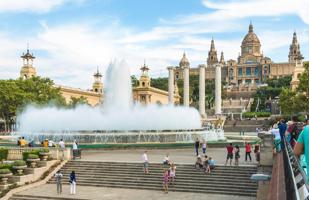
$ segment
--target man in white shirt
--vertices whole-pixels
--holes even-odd
[[[59,143],[60,149],[61,153],[62,151],[62,156],[61,160],[64,160],[64,156],[65,144],[62,138]]]
[[[143,163],[144,167],[144,173],[147,174],[149,173],[148,167],[149,163],[147,152],[146,150],[142,156]]]

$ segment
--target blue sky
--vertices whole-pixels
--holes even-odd
[[[37,58],[34,63],[39,75],[51,77],[58,84],[87,89],[91,87],[92,76],[98,65],[103,73],[112,58],[125,58],[131,68],[131,73],[139,76],[139,69],[145,59],[151,70],[150,75],[155,76],[166,76],[167,72],[166,67],[170,65],[177,65],[184,50],[186,52],[192,67],[205,63],[212,36],[215,40],[215,44],[219,55],[222,50],[226,59],[236,59],[239,51],[242,39],[247,32],[250,19],[253,23],[254,30],[260,39],[264,55],[269,57],[275,62],[286,62],[293,31],[296,30],[304,57],[309,61],[309,15],[306,9],[309,7],[308,1],[303,0],[277,0],[152,0],[34,0],[0,0],[0,78],[14,78],[18,77],[22,62],[20,56],[29,42],[31,50]]]

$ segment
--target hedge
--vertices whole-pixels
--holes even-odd
[[[248,118],[261,117],[268,117],[272,114],[269,112],[244,112],[243,115],[244,118]]]
[[[39,152],[42,150],[38,149],[36,150],[32,150],[28,152],[23,152],[23,160],[26,161],[28,159],[29,155],[29,154],[33,154],[39,156]]]
[[[0,161],[3,160],[7,160],[8,154],[8,149],[4,148],[0,148]]]

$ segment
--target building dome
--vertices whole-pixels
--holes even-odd
[[[187,58],[185,53],[183,53],[183,56],[181,60],[180,61],[179,66],[182,67],[188,67],[190,64],[188,59]]]
[[[257,36],[253,31],[253,26],[250,22],[249,29],[249,31],[248,32],[244,38],[242,42],[242,45],[246,44],[255,43],[260,43],[260,41]]]
[[[260,47],[261,47],[260,41],[256,34],[253,31],[253,26],[250,22],[249,29],[249,31],[248,32],[244,38],[242,42],[241,48],[241,52],[242,56],[250,55],[259,56],[261,55],[260,51]]]

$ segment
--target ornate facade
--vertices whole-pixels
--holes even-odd
[[[221,74],[222,80],[227,82],[228,86],[226,87],[227,95],[234,98],[241,97],[247,98],[253,95],[257,87],[265,82],[267,78],[277,78],[285,76],[291,76],[294,74],[297,64],[298,68],[302,68],[302,63],[303,57],[300,51],[300,45],[297,39],[296,33],[294,31],[293,37],[288,56],[288,62],[278,63],[274,63],[269,57],[265,57],[261,51],[261,43],[258,37],[254,32],[253,25],[250,23],[248,32],[245,36],[241,44],[241,53],[236,60],[230,59],[225,62],[223,52],[221,52],[221,57],[218,61],[214,40],[212,38],[210,49],[208,53],[208,57],[206,61],[207,65],[205,72],[205,80],[215,79],[215,69],[214,65],[218,63],[222,64],[222,69]],[[176,67],[175,77],[177,79],[183,79],[183,70],[181,66]],[[198,75],[199,69],[198,67],[194,68],[190,68],[190,75]],[[294,81],[295,84],[298,81]]]

